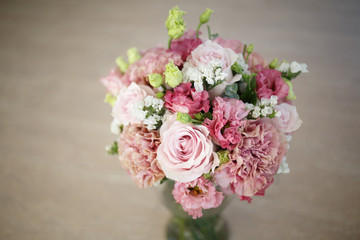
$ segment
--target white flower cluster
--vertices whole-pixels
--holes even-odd
[[[239,56],[237,62],[241,67],[243,69],[243,73],[248,74],[246,75],[250,75],[250,71],[248,69],[249,67],[244,58],[242,54],[237,55]]]
[[[298,73],[296,72],[306,73],[308,72],[307,67],[308,66],[304,63],[299,63],[295,61],[294,61],[290,63],[284,62],[283,62],[276,68],[281,72],[288,72],[290,70],[291,73]]]
[[[290,173],[290,171],[288,163],[286,161],[286,155],[282,160],[282,161],[277,172],[277,174],[279,174],[286,173],[284,174]]]
[[[163,114],[159,114],[164,107],[164,101],[153,96],[148,96],[144,98],[143,107],[141,108],[141,112],[138,116],[141,121],[146,125],[147,125],[147,129],[150,130],[156,129],[156,125],[161,121],[163,120]],[[151,107],[154,111],[149,116],[149,110],[145,109],[150,109]]]
[[[213,60],[206,64],[202,64],[197,67],[193,67],[190,63],[186,62],[184,65],[182,72],[183,72],[183,78],[184,82],[194,82],[194,86],[196,91],[200,92],[204,90],[203,81],[204,80],[210,85],[216,85],[219,81],[223,81],[228,75],[227,73],[223,72],[221,60]]]
[[[249,114],[252,118],[265,117],[272,115],[275,111],[275,116],[279,117],[280,115],[281,117],[281,112],[276,110],[274,107],[275,106],[276,106],[278,101],[278,97],[275,95],[273,95],[269,98],[271,99],[262,98],[260,102],[258,101],[256,105],[254,105],[250,103],[245,103],[247,110],[251,111],[250,112]]]

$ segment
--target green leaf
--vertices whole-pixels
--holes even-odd
[[[118,144],[115,140],[112,145],[107,149],[107,154],[111,155],[115,155],[118,154]]]
[[[255,77],[253,77],[250,83],[250,89],[253,91],[255,91],[256,87],[256,81]]]
[[[243,71],[242,67],[240,66],[238,62],[236,62],[231,66],[231,70],[236,73],[239,74],[241,74]]]
[[[177,118],[176,120],[181,122],[185,124],[191,122],[192,120],[191,116],[187,113],[177,112]]]

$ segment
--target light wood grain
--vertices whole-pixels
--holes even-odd
[[[135,46],[143,50],[159,43],[166,45],[167,39],[164,23],[168,9],[175,5],[175,1],[67,1],[8,1],[0,1],[0,235],[1,239],[164,239],[164,227],[170,215],[159,203],[155,189],[139,190],[124,172],[116,159],[105,155],[104,147],[115,138],[109,133],[110,108],[103,102],[104,90],[97,80],[107,74],[117,56],[125,54],[127,48]],[[302,75],[295,83],[296,105],[305,124],[294,136],[288,156],[291,174],[278,177],[264,198],[257,198],[250,204],[234,200],[224,213],[232,231],[232,239],[360,239],[360,153],[359,149],[360,97],[359,65],[360,55],[360,27],[359,1],[327,1],[233,0],[229,1],[181,1],[180,7],[188,12],[185,18],[189,28],[196,28],[199,15],[207,6],[215,10],[210,22],[213,30],[226,38],[235,38],[255,45],[255,49],[269,60],[274,57],[308,63],[310,73]]]

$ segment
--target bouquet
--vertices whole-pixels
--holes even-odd
[[[116,59],[116,67],[110,71],[109,75],[100,80],[107,90],[105,101],[112,106],[112,116],[111,131],[118,137],[111,146],[107,146],[107,152],[118,156],[122,166],[140,188],[158,185],[165,181],[175,181],[172,193],[175,201],[181,205],[185,211],[195,219],[202,216],[202,209],[218,208],[227,194],[236,194],[240,200],[251,202],[253,196],[263,196],[266,190],[273,182],[275,175],[290,172],[285,157],[293,133],[299,128],[302,122],[292,101],[295,97],[292,82],[294,78],[307,71],[307,66],[303,63],[273,60],[268,64],[260,54],[255,52],[252,44],[248,45],[236,40],[227,40],[211,32],[207,26],[208,35],[203,36],[200,31],[202,25],[208,23],[212,10],[208,9],[201,15],[197,30],[186,30],[183,17],[185,13],[176,6],[170,10],[166,23],[169,39],[167,48],[155,47],[141,52],[132,47],[127,51],[128,61],[121,57]]]

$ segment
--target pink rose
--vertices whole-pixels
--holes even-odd
[[[187,182],[195,180],[203,174],[209,172],[214,162],[213,151],[213,144],[210,138],[209,132],[206,127],[181,123],[180,121],[176,121],[176,115],[172,115],[165,121],[160,129],[161,143],[157,151],[157,157],[162,169],[167,177],[176,181],[183,182]]]
[[[241,53],[243,52],[244,44],[241,42],[237,40],[232,40],[224,39],[220,37],[216,37],[218,38],[214,39],[214,42],[218,43],[220,45],[225,48],[229,48],[233,50],[236,53]]]
[[[276,95],[277,96],[279,101],[281,101],[285,100],[288,95],[289,90],[289,86],[285,83],[281,76],[281,72],[278,71],[274,69],[262,69],[264,70],[260,71],[256,77],[256,91],[258,98],[265,98],[269,99],[272,95]]]
[[[279,105],[275,106],[275,109],[280,112],[281,112],[281,116],[271,119],[272,122],[281,133],[290,133],[295,131],[301,126],[302,122],[297,112],[296,107],[287,103],[282,103]]]
[[[117,68],[111,70],[109,75],[106,77],[101,78],[100,81],[106,88],[107,92],[113,95],[113,96],[117,96],[123,88],[127,86],[122,80],[122,76],[118,69]]]
[[[192,83],[182,83],[173,90],[175,91],[167,91],[164,98],[165,102],[165,107],[173,112],[179,112],[188,113],[192,115],[201,111],[208,112],[210,107],[208,98],[209,98],[207,91],[197,92],[195,89],[191,88]]]
[[[216,190],[211,181],[206,180],[202,177],[188,183],[184,183],[176,182],[173,189],[172,193],[176,202],[180,204],[186,212],[187,212],[191,215],[193,219],[203,216],[202,209],[208,209],[215,208],[221,205],[224,198],[223,193]]]
[[[121,123],[125,125],[136,123],[142,123],[139,119],[136,114],[138,104],[142,102],[147,95],[154,95],[153,91],[150,87],[143,85],[138,85],[133,82],[130,86],[120,93],[114,105],[112,112],[112,116],[116,119]]]
[[[227,74],[225,81],[209,91],[210,99],[212,99],[217,96],[221,95],[225,90],[226,86],[240,80],[242,75],[233,75],[231,70],[231,66],[238,60],[238,56],[232,49],[228,48],[224,48],[215,42],[208,40],[202,44],[197,47],[191,54],[188,58],[188,62],[195,67],[199,67],[202,65],[207,65],[210,61],[215,60],[220,61],[223,69],[223,72]]]

